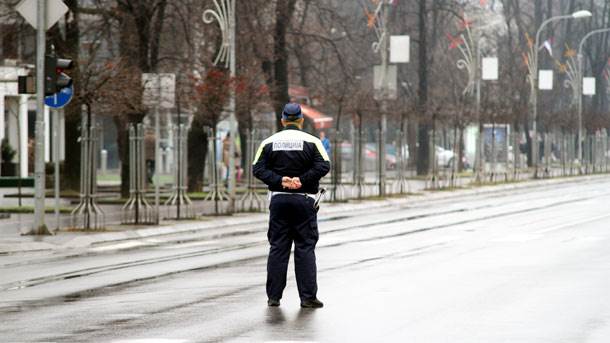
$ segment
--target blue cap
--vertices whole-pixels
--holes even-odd
[[[296,120],[302,118],[303,118],[303,116],[300,105],[297,103],[289,103],[287,104],[286,104],[282,113],[282,119],[289,120]]]

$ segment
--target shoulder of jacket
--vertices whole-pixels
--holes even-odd
[[[321,141],[316,137],[308,133],[303,131],[293,130],[284,130],[274,134],[263,141],[261,144],[266,145],[279,140],[292,140],[296,139],[311,143],[321,143]]]

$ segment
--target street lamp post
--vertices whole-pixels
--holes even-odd
[[[203,21],[207,24],[217,21],[221,31],[222,39],[222,44],[215,60],[214,64],[224,63],[225,67],[229,67],[231,80],[233,81],[236,75],[236,49],[235,45],[236,41],[235,33],[236,29],[235,12],[235,0],[214,0],[215,9],[209,9],[203,12]],[[231,213],[235,211],[236,186],[235,160],[234,156],[236,151],[235,140],[237,136],[237,123],[235,111],[236,101],[235,87],[231,86],[230,91],[228,111],[229,115],[230,136],[229,143],[229,173],[228,177],[229,205],[228,212]]]
[[[34,174],[35,178],[34,221],[33,227],[30,233],[35,234],[52,234],[45,223],[45,162],[44,158],[45,146],[45,123],[44,118],[45,78],[44,72],[46,48],[47,2],[42,0],[38,0],[36,4],[37,13],[36,56],[36,99],[35,144],[35,170]]]
[[[600,29],[594,30],[590,32],[582,38],[579,45],[577,59],[578,59],[577,78],[577,93],[578,115],[578,128],[577,151],[578,160],[582,164],[583,159],[583,155],[582,146],[584,134],[583,133],[583,122],[582,118],[583,114],[583,82],[584,74],[583,51],[584,45],[587,39],[593,35],[608,32],[610,31],[610,28]]]
[[[386,150],[385,143],[387,124],[387,113],[389,89],[388,80],[389,82],[389,65],[388,60],[389,38],[387,23],[389,18],[390,4],[388,0],[378,2],[375,9],[369,18],[369,27],[374,28],[378,39],[372,46],[374,52],[379,53],[381,58],[380,74],[380,85],[379,89],[381,104],[381,114],[379,136],[378,170],[379,178],[379,195],[384,196],[386,192],[386,167],[385,162]]]
[[[538,53],[540,42],[540,36],[544,28],[550,23],[555,21],[573,19],[587,18],[592,16],[591,12],[584,10],[583,10],[572,13],[571,15],[564,15],[552,17],[544,21],[540,26],[536,33],[534,49],[533,74],[531,77],[533,83],[531,88],[532,90],[532,95],[531,100],[533,109],[533,125],[532,130],[533,132],[531,148],[532,149],[531,153],[535,170],[534,173],[534,177],[538,178],[538,149],[537,126],[537,107],[538,103],[537,99],[538,77]]]
[[[387,25],[389,10],[387,2],[384,6],[386,7],[383,13],[383,31],[384,33],[381,52],[383,76],[382,83],[382,88],[381,119],[379,153],[379,196],[385,196],[386,190],[386,145],[387,119],[388,97],[388,60],[389,38]]]
[[[458,48],[462,56],[456,63],[457,69],[465,69],[467,72],[468,80],[462,94],[466,96],[474,96],[475,100],[475,114],[479,123],[479,134],[476,140],[475,155],[475,178],[476,182],[482,181],[484,170],[484,159],[483,148],[481,112],[481,86],[482,76],[481,57],[482,53],[481,49],[483,37],[479,37],[476,42],[476,52],[473,54],[473,48],[475,44],[470,26],[466,17],[464,17],[463,22],[465,32],[461,34],[453,40],[451,48]],[[458,165],[455,162],[454,166]]]
[[[451,37],[451,43],[450,48],[458,48],[461,54],[461,58],[456,61],[457,68],[466,70],[468,79],[462,94],[469,97],[474,97],[475,105],[475,113],[478,123],[479,132],[475,145],[475,164],[474,169],[476,182],[481,182],[484,177],[484,154],[483,125],[481,115],[481,90],[484,72],[484,68],[482,64],[484,58],[482,48],[485,38],[483,29],[497,25],[497,23],[489,24],[478,28],[476,43],[471,29],[471,25],[465,14],[462,20],[463,32],[456,37]],[[486,79],[489,80],[496,80],[497,76]],[[476,48],[476,52],[472,51]]]

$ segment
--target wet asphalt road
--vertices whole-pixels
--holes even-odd
[[[325,302],[325,309],[301,311],[294,280],[291,276],[280,308],[267,309],[264,288],[267,245],[264,227],[252,227],[249,234],[198,241],[198,233],[150,243],[150,247],[112,251],[113,246],[67,254],[43,253],[0,257],[0,342],[262,342],[271,341],[360,342],[609,342],[610,331],[610,179],[605,179],[491,194],[425,202],[407,206],[389,206],[380,210],[345,213],[321,219],[321,237],[318,250],[319,298]]]

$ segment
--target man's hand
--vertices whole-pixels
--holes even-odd
[[[282,187],[285,189],[289,189],[294,190],[299,189],[303,186],[302,185],[299,178],[297,177],[293,178],[284,176],[282,179]]]

